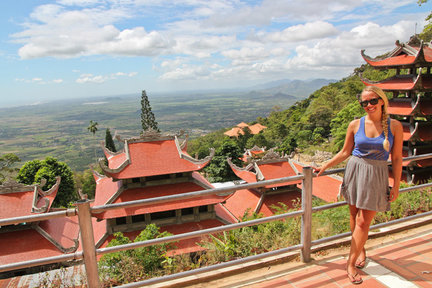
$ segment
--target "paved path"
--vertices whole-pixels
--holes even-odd
[[[173,286],[177,287],[187,287],[191,288],[206,287],[232,288],[237,287],[260,288],[277,288],[288,287],[299,288],[354,287],[371,287],[375,288],[386,287],[395,288],[428,287],[432,288],[432,224],[423,226],[383,237],[369,239],[366,246],[368,259],[366,267],[359,271],[363,279],[363,283],[359,285],[352,285],[348,279],[345,270],[349,246],[316,252],[313,256],[314,260],[310,263],[304,264],[300,261],[267,266],[254,270],[201,283],[185,286]]]

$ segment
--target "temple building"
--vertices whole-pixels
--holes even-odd
[[[222,204],[235,218],[238,222],[247,212],[270,216],[278,212],[277,206],[286,206],[286,208],[297,208],[300,203],[301,197],[302,179],[288,182],[269,185],[259,188],[238,190]],[[303,166],[299,163],[292,160],[286,155],[282,155],[274,151],[273,149],[263,152],[262,149],[252,148],[255,152],[260,151],[265,154],[260,158],[250,158],[245,167],[239,167],[234,164],[228,158],[227,160],[234,173],[241,179],[247,183],[255,183],[261,181],[293,176],[298,175],[302,170]],[[313,186],[313,195],[327,202],[336,202],[342,178],[335,176],[322,176],[314,179]],[[248,151],[244,154],[252,155],[252,151]]]
[[[432,48],[430,43],[424,43],[415,35],[406,43],[395,42],[396,47],[382,57],[372,58],[366,55],[362,49],[361,54],[366,62],[374,68],[382,70],[387,69],[395,70],[395,76],[376,82],[362,78],[364,85],[373,85],[393,94],[393,98],[389,100],[388,112],[395,118],[401,121],[403,125],[403,138],[404,142],[403,157],[432,153],[432,123],[431,119],[432,113],[432,76],[431,72],[432,62]],[[412,161],[404,161],[403,166],[404,166],[402,179],[410,183],[420,183],[430,179],[432,171],[432,159]]]
[[[205,167],[213,157],[214,151],[208,156],[203,159],[196,159],[188,155],[186,151],[187,138],[180,144],[179,137],[183,135],[163,135],[154,131],[149,131],[137,138],[118,139],[124,143],[124,147],[121,151],[114,153],[103,147],[106,159],[101,159],[99,163],[104,175],[95,172],[96,188],[94,206],[167,196],[214,188],[198,171]],[[105,233],[98,233],[97,247],[105,247],[113,237],[113,233],[121,232],[133,240],[149,223],[154,223],[164,231],[176,234],[224,225],[229,223],[226,211],[218,206],[232,195],[209,195],[140,207],[111,210],[95,215],[101,221],[106,221]],[[176,244],[176,253],[185,253],[203,249],[195,244],[201,239],[189,239]]]
[[[267,128],[267,127],[260,124],[261,123],[252,124],[254,125],[249,125],[243,122],[241,122],[231,129],[223,133],[226,135],[230,137],[237,137],[240,135],[244,135],[244,133],[243,129],[248,128],[251,134],[254,135],[259,133],[263,130]]]
[[[79,246],[78,242],[79,232],[78,220],[76,216],[44,220],[36,222],[24,223],[17,225],[8,225],[0,227],[0,265],[5,265],[18,262],[34,260],[46,257],[58,256],[67,253],[75,252]],[[13,217],[20,217],[43,214],[54,210],[51,206],[57,194],[60,183],[60,177],[57,177],[56,184],[46,191],[41,190],[45,186],[45,181],[41,181],[40,185],[26,185],[14,182],[6,182],[0,185],[0,200],[1,204],[0,215],[0,219],[5,219]],[[17,271],[7,272],[0,274],[0,278],[8,277],[37,271],[44,267],[34,267]]]

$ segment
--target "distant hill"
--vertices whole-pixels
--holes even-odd
[[[270,82],[252,87],[253,91],[257,91],[265,95],[274,95],[280,93],[293,96],[302,99],[306,98],[315,91],[331,83],[337,82],[339,80],[329,79],[322,79],[304,80],[306,81],[298,80],[293,80],[283,79],[279,80]]]

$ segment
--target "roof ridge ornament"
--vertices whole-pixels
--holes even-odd
[[[284,152],[278,153],[280,152],[275,151],[275,148],[272,148],[268,150],[262,158],[256,161],[252,161],[258,164],[262,164],[272,163],[276,162],[289,161],[289,156],[283,153]]]
[[[251,171],[254,167],[253,163],[249,163],[248,165],[244,167],[240,167],[233,163],[231,157],[228,157],[227,160],[227,162],[231,168],[241,171],[251,172],[252,173],[256,174],[256,172],[253,172]]]
[[[56,180],[56,182],[49,190],[45,191],[42,190],[42,188],[46,183],[46,179],[44,178],[41,179],[40,184],[36,184],[34,187],[34,191],[32,207],[32,213],[46,213],[50,205],[50,200],[44,197],[51,195],[54,191],[58,190],[61,181],[61,177],[57,175]],[[38,204],[39,200],[43,200],[45,202],[44,203],[41,207],[37,207],[37,202]],[[41,198],[37,197],[41,195]]]
[[[204,158],[202,159],[198,159],[194,158],[187,154],[183,152],[183,151],[180,144],[179,145],[178,136],[180,136],[184,134],[182,133],[174,136],[174,140],[177,150],[179,154],[180,158],[188,161],[196,165],[202,165],[209,162],[214,156],[215,154],[215,150],[214,148],[210,148],[210,154]],[[182,145],[185,145],[185,143],[182,143]]]
[[[100,144],[102,148],[104,151],[105,155],[109,155],[111,157],[124,153],[124,149],[122,149],[116,152],[114,152],[108,149],[105,144],[107,143],[104,141],[100,141]]]
[[[4,194],[15,193],[24,192],[34,190],[34,185],[28,185],[12,180],[14,179],[10,179],[1,184],[0,187],[0,194]]]
[[[63,247],[59,242],[54,239],[51,235],[39,226],[37,226],[36,225],[35,230],[45,238],[63,253],[72,253],[76,251],[78,249],[79,245],[79,241],[78,239],[80,235],[78,234],[78,238],[74,239],[70,239],[74,242],[74,245],[68,248]]]

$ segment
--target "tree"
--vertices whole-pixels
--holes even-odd
[[[21,160],[18,156],[12,153],[7,153],[1,156],[0,157],[0,184],[2,184],[7,178],[11,174],[18,171],[20,169],[16,168],[12,168],[12,167],[16,162],[20,162]]]
[[[238,166],[241,166],[241,160],[239,160],[243,155],[242,151],[238,145],[234,140],[227,138],[220,147],[215,150],[215,155],[212,160],[208,166],[204,168],[204,169],[210,182],[220,182],[234,180],[238,179],[227,162],[227,158],[231,158],[232,163]]]
[[[88,131],[93,134],[93,138],[94,137],[96,132],[97,132],[98,128],[97,129],[98,123],[96,121],[90,120],[89,125],[87,128]],[[95,160],[97,161],[96,151],[96,147],[94,148]]]
[[[105,142],[105,147],[109,150],[113,152],[117,152],[114,141],[109,128],[106,129]]]
[[[426,18],[427,23],[424,27],[422,32],[420,33],[419,37],[426,42],[428,42],[432,40],[432,11]],[[418,2],[419,6],[429,1],[427,0],[418,0]]]
[[[26,162],[19,171],[17,177],[18,182],[29,185],[40,183],[42,178],[46,179],[47,181],[45,185],[42,189],[47,190],[51,188],[56,182],[56,177],[60,175],[61,179],[60,186],[53,204],[53,207],[68,207],[70,203],[78,199],[78,196],[75,189],[75,184],[73,172],[67,164],[52,157],[48,157],[44,160],[35,160]]]
[[[143,132],[144,132],[151,129],[159,132],[158,124],[155,119],[155,117],[152,111],[148,97],[145,90],[142,91],[141,104],[141,120]]]
[[[93,173],[90,169],[88,169],[84,171],[79,173],[75,173],[75,178],[76,187],[77,189],[81,189],[81,193],[87,195],[89,200],[90,199],[94,199],[96,187],[96,182]]]

